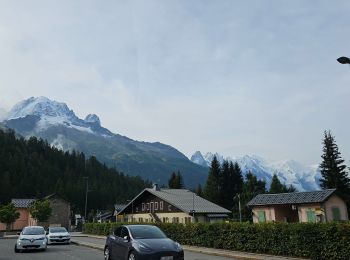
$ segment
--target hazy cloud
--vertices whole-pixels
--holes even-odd
[[[31,96],[45,96],[67,103],[81,118],[92,112],[99,115],[103,125],[113,131],[139,140],[164,142],[173,146],[188,155],[197,150],[216,152],[232,156],[247,154],[255,154],[277,160],[291,158],[308,163],[320,162],[322,133],[326,129],[332,129],[344,158],[350,160],[350,140],[348,136],[350,125],[346,117],[350,110],[349,96],[350,68],[337,64],[336,57],[349,54],[350,36],[348,32],[350,5],[349,1],[337,0],[336,4],[320,0],[315,2],[301,1],[239,1],[223,0],[163,1],[159,0],[139,1],[114,1],[32,1],[28,2],[3,1],[0,10],[0,106],[8,110],[17,102]]]

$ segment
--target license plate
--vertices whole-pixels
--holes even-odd
[[[159,259],[161,260],[173,260],[173,256],[164,256]]]

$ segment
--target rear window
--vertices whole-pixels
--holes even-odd
[[[49,228],[49,232],[52,233],[63,233],[68,231],[63,227],[56,227],[54,228]]]

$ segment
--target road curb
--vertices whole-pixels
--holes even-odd
[[[246,252],[229,251],[225,250],[219,250],[208,248],[203,248],[199,247],[182,245],[183,249],[187,251],[199,253],[203,253],[209,255],[225,257],[237,259],[242,260],[308,260],[304,258],[297,258],[278,256],[269,255],[257,254]],[[104,249],[104,245],[99,245],[92,243],[80,241],[74,241],[74,237],[72,237],[71,243],[78,245],[92,248],[97,249],[103,251]],[[85,237],[88,237],[100,239],[106,239],[102,236],[97,236],[85,235]],[[84,236],[79,236],[82,237]]]
[[[104,250],[104,246],[99,245],[91,243],[78,241],[71,240],[71,243],[76,245],[83,246],[99,250],[103,251]]]

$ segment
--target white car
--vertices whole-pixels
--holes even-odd
[[[61,244],[69,244],[70,242],[70,235],[66,229],[67,228],[61,227],[49,227],[48,231],[46,232],[47,236],[48,244],[58,243]]]
[[[21,252],[25,250],[32,250],[32,249],[45,251],[47,248],[47,239],[45,235],[45,231],[43,227],[39,226],[28,226],[23,228],[22,232],[20,233],[15,245],[14,251],[17,253]]]

